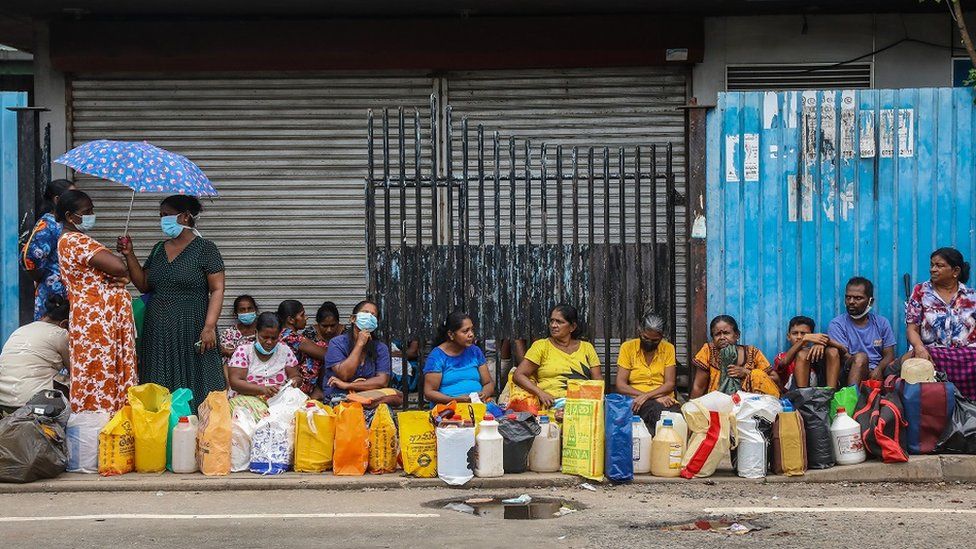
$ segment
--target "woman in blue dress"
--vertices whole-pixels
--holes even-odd
[[[65,179],[59,179],[50,182],[47,186],[44,195],[44,205],[40,213],[41,214],[22,250],[21,263],[23,268],[35,282],[34,320],[38,321],[45,313],[47,300],[54,295],[67,298],[67,290],[61,280],[57,249],[57,244],[62,232],[62,225],[55,219],[54,210],[60,197],[64,192],[75,189],[74,183]]]
[[[477,393],[481,401],[486,402],[494,393],[494,385],[487,367],[485,356],[480,348],[474,344],[476,339],[472,317],[462,312],[454,312],[449,315],[439,329],[434,348],[428,357],[424,367],[424,396],[431,404],[445,404],[452,401],[463,402],[471,402],[470,394]]]

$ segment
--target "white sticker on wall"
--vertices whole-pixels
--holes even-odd
[[[743,178],[745,182],[759,182],[759,134],[751,133],[753,134],[744,134],[743,139],[744,156],[743,171]]]
[[[860,157],[866,159],[876,157],[875,128],[875,124],[874,113],[870,111],[860,112],[860,137],[859,141]]]
[[[900,109],[898,120],[898,137],[899,157],[910,157],[914,156],[914,109]]]
[[[841,133],[840,140],[841,158],[847,161],[855,157],[855,151],[856,119],[855,102],[855,92],[852,90],[846,90],[842,92],[841,111]]]
[[[879,127],[879,156],[882,158],[892,158],[894,154],[894,109],[883,109],[880,114]]]
[[[737,183],[740,181],[737,168],[737,159],[739,140],[739,135],[728,135],[726,138],[726,158],[725,179],[727,183]]]

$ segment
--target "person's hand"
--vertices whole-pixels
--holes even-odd
[[[913,349],[913,357],[931,361],[931,356],[926,347],[922,346]]]
[[[656,401],[665,407],[669,408],[679,403],[675,399],[668,395],[657,397]]]
[[[807,334],[801,339],[805,343],[810,343],[816,345],[826,346],[829,342],[829,338],[826,334],[812,333],[811,334]]]
[[[217,342],[216,329],[214,328],[205,326],[200,335],[199,341],[201,342],[198,353],[202,354],[212,349],[216,349]]]
[[[638,396],[633,399],[632,411],[636,414],[639,410],[646,402],[649,397],[647,392]]]
[[[117,251],[124,256],[130,256],[133,252],[133,247],[131,237],[125,236],[120,236],[117,240]]]
[[[125,288],[130,281],[129,277],[108,277],[108,282],[110,286],[115,287]]]
[[[742,366],[737,365],[733,365],[728,367],[727,371],[729,376],[737,378],[744,379],[748,375],[749,369]]]
[[[878,381],[882,381],[884,378],[884,368],[877,367],[869,373],[869,379]]]
[[[487,403],[492,397],[493,390],[483,388],[482,390],[478,392],[478,396],[483,403]]]
[[[275,396],[279,392],[279,388],[276,384],[262,387],[261,395],[266,398],[270,398]]]
[[[357,338],[356,345],[363,347],[370,341],[372,336],[371,332],[367,332],[362,330],[360,330]]]
[[[540,402],[540,409],[550,409],[553,405],[555,400],[551,395],[544,391],[540,391],[537,395]]]
[[[347,390],[350,384],[338,378],[333,376],[328,381],[328,385],[336,389],[343,390],[343,391]]]
[[[810,363],[815,363],[819,361],[823,356],[825,351],[825,346],[821,344],[816,344],[809,348],[808,359]]]

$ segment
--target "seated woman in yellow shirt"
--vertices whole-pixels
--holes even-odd
[[[655,430],[655,426],[664,410],[678,412],[680,408],[675,398],[674,390],[676,382],[676,358],[675,347],[664,339],[665,323],[661,317],[653,313],[647,313],[641,321],[639,328],[639,338],[626,341],[620,347],[617,363],[618,367],[615,385],[617,393],[634,397],[633,411],[643,419],[652,435]]]
[[[602,376],[599,359],[592,344],[578,339],[578,312],[573,306],[561,304],[554,307],[550,313],[549,321],[550,337],[535,341],[527,352],[513,375],[513,380],[517,386],[537,397],[542,409],[551,408],[555,399],[566,397],[568,379],[601,380]]]
[[[760,350],[752,346],[739,344],[740,332],[737,322],[730,315],[720,315],[711,320],[710,327],[712,342],[705,344],[695,356],[696,373],[690,398],[699,397],[708,392],[717,391],[731,395],[740,390],[748,392],[768,394],[776,397],[780,396],[778,376]]]

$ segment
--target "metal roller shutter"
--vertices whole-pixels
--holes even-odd
[[[144,140],[189,157],[210,176],[221,196],[211,202],[207,200],[198,226],[203,235],[217,244],[225,259],[227,279],[225,321],[234,297],[246,292],[254,296],[263,310],[273,310],[282,299],[294,298],[303,301],[310,316],[324,299],[335,301],[344,315],[365,294],[364,183],[366,160],[366,109],[401,105],[426,109],[432,89],[430,76],[369,74],[308,76],[262,74],[239,76],[78,75],[71,84],[71,135],[74,145],[94,139]],[[131,193],[120,186],[79,176],[78,185],[93,196],[100,221],[94,236],[110,247],[121,232]],[[158,195],[136,196],[130,230],[140,258],[144,260],[153,244],[163,238],[158,225]]]
[[[501,131],[503,156],[507,156],[507,135],[514,135],[533,140],[533,164],[538,169],[540,159],[538,145],[544,142],[549,145],[549,175],[554,173],[556,144],[566,146],[566,157],[573,144],[583,147],[598,146],[597,157],[601,157],[603,145],[611,148],[611,162],[616,166],[615,148],[656,144],[662,149],[670,142],[674,148],[674,171],[679,192],[685,194],[685,116],[681,108],[687,104],[687,70],[683,68],[656,67],[642,68],[456,72],[446,75],[446,102],[452,106],[455,123],[467,116],[472,131],[481,123],[488,130]],[[686,356],[687,346],[685,216],[683,204],[678,203],[675,214],[676,236],[677,349],[679,358]],[[658,241],[664,241],[667,223],[663,189],[658,187]],[[611,227],[617,227],[618,219],[615,188],[612,196]],[[602,216],[603,198],[598,195],[591,205]],[[517,151],[518,170],[522,169],[524,156],[520,147]],[[556,232],[556,222],[548,221],[550,240]],[[455,133],[455,151],[460,151],[460,137]],[[617,342],[613,341],[612,355],[615,359]],[[596,237],[599,242],[603,235],[600,231]],[[540,225],[535,221],[536,236]],[[634,226],[629,223],[628,236]],[[602,342],[597,349],[602,353]]]

